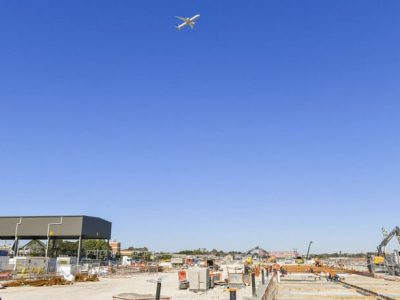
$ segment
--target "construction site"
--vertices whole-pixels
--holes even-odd
[[[247,1],[211,0],[54,0],[22,1],[2,0],[0,6],[0,300],[360,300],[365,299],[400,300],[400,154],[400,0],[251,0]]]
[[[319,257],[311,252],[313,241],[309,242],[306,254],[302,255],[294,251],[268,251],[258,246],[247,251],[228,254],[208,252],[194,254],[170,253],[154,253],[147,249],[121,250],[119,242],[111,242],[111,222],[96,217],[80,216],[28,216],[24,217],[0,217],[0,239],[13,242],[7,247],[4,243],[0,251],[0,296],[2,300],[30,299],[35,300],[44,299],[148,300],[187,299],[258,299],[262,300],[283,299],[400,299],[400,268],[399,251],[388,252],[388,244],[394,239],[400,241],[400,230],[397,226],[391,231],[382,230],[384,236],[375,250],[362,257]],[[69,255],[59,255],[55,250],[56,240],[76,240],[77,249]],[[102,240],[109,245],[108,250],[100,249],[83,250],[82,246],[86,240]]]

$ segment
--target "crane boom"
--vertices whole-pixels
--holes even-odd
[[[312,241],[310,241],[309,244],[306,257],[307,261],[309,258],[310,248],[312,243],[314,242]]]

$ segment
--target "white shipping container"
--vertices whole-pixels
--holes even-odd
[[[188,269],[187,274],[188,279],[189,283],[189,290],[194,291],[205,291],[209,289],[209,268],[204,268],[194,267]]]

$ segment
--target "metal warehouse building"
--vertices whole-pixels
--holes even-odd
[[[14,247],[14,254],[18,248],[18,242],[22,239],[30,239],[47,240],[47,248],[49,244],[49,239],[75,239],[79,240],[78,253],[78,261],[80,260],[82,244],[82,239],[102,239],[111,240],[111,222],[105,220],[97,217],[85,216],[16,216],[14,217],[0,217],[0,240],[15,240]],[[46,256],[48,251],[47,249]]]

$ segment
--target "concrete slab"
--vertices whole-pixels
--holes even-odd
[[[345,274],[340,276],[344,278],[344,282],[364,288],[370,290],[379,294],[396,299],[400,299],[400,282],[387,280],[380,278],[376,278],[357,275],[349,275]]]
[[[354,290],[346,288],[343,286],[334,282],[328,281],[312,274],[292,274],[281,278],[281,281],[278,285],[278,300],[293,299],[299,300],[322,299],[340,299],[347,300],[374,299],[376,298],[363,295]]]

